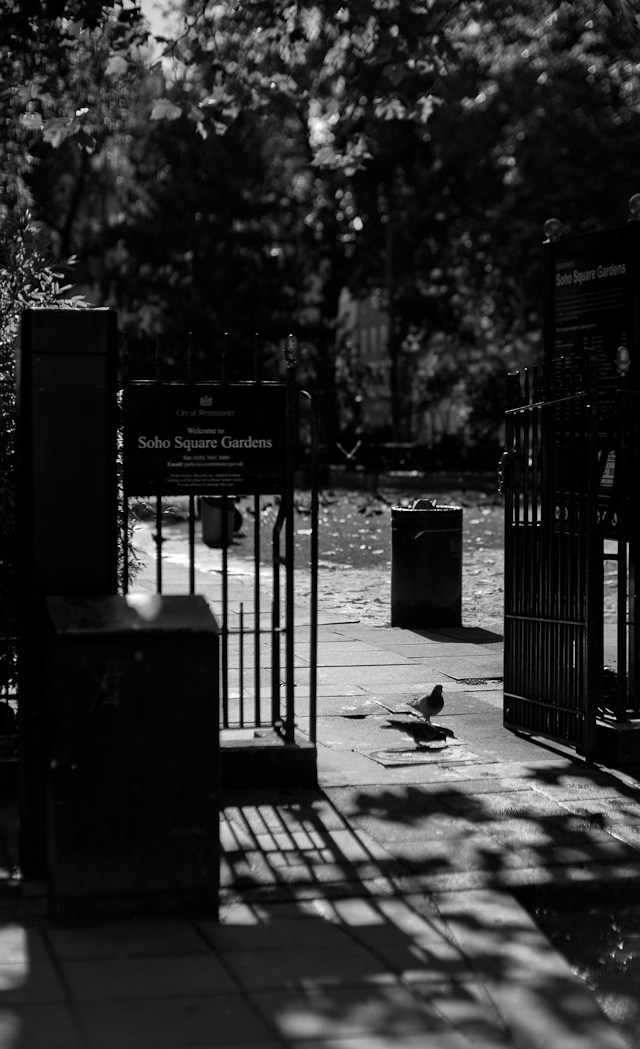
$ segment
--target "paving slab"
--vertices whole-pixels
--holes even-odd
[[[121,1049],[174,1049],[178,1046],[209,1046],[213,1047],[273,1044],[274,1032],[242,993],[230,995],[191,995],[161,998],[118,999],[102,1002],[81,1002],[76,1006],[79,1019],[92,1049],[112,1049],[117,1046]]]
[[[406,663],[376,666],[364,665],[359,666],[319,667],[318,672],[318,682],[323,685],[344,686],[355,686],[376,688],[383,683],[392,684],[397,686],[400,675],[404,684],[413,684],[424,689],[428,688],[429,680],[422,665],[410,661]],[[297,671],[296,676],[296,681],[304,682],[305,678],[305,671]],[[441,680],[440,676],[433,679],[433,683],[437,683]]]
[[[403,654],[388,651],[362,641],[345,641],[335,643],[321,641],[318,645],[318,650],[317,654],[319,667],[346,666],[351,667],[385,665],[398,666],[411,665],[412,661]]]
[[[25,1049],[86,1049],[87,1045],[82,1028],[79,1024],[77,1017],[70,1009],[67,1002],[36,1002],[28,1004],[0,1006],[0,1029],[3,1045]]]

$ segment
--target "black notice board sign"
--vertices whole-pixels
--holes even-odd
[[[124,490],[129,495],[184,494],[203,495],[272,492],[282,492],[285,481],[286,442],[286,385],[276,383],[242,384],[132,382],[126,385],[123,395],[124,436],[123,457]]]
[[[635,374],[635,356],[637,292],[638,223],[630,223],[623,227],[564,238],[551,245],[551,286],[552,358],[591,355],[597,362],[598,397],[603,408],[614,407],[619,389],[624,387],[628,375]]]
[[[638,286],[640,223],[631,222],[622,227],[563,238],[549,246],[550,315],[551,337],[545,353],[554,360],[563,357],[590,358],[595,361],[599,423],[598,446],[598,519],[606,537],[619,538],[619,494],[616,478],[620,397],[620,392],[637,383]],[[576,469],[575,456],[570,469]]]

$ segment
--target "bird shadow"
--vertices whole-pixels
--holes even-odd
[[[425,749],[430,743],[446,743],[448,738],[455,738],[454,732],[449,728],[415,720],[403,720],[390,718],[384,728],[396,730],[411,738],[418,748]]]

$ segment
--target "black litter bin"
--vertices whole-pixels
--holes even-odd
[[[177,903],[204,904],[212,913],[217,909],[219,850],[218,626],[203,596],[140,595],[81,598],[51,597],[46,600],[50,623],[48,659],[48,840],[50,888],[55,913],[75,912],[110,899],[114,911],[128,899],[132,906],[159,908]]]
[[[462,508],[453,506],[439,506],[421,498],[411,507],[392,507],[391,626],[418,627],[460,626],[462,605]]]
[[[242,517],[234,502],[232,497],[223,498],[205,497],[200,500],[200,509],[202,528],[202,538],[205,545],[212,548],[218,548],[232,544],[234,533],[239,530],[242,524]],[[226,511],[226,531],[225,528],[225,509]]]

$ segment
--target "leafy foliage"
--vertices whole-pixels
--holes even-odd
[[[91,153],[110,120],[96,103],[104,93],[138,78],[143,68],[148,31],[138,4],[125,0],[4,0],[0,14],[0,208],[25,207],[30,201],[24,179],[31,169],[33,144],[41,139],[55,148],[70,140],[80,150]],[[96,83],[93,74],[96,69],[103,69],[102,83]]]
[[[538,353],[541,303],[540,243],[542,223],[554,212],[576,229],[623,220],[636,171],[637,118],[632,100],[638,87],[636,2],[427,0],[251,0],[245,4],[174,0],[173,30],[162,40],[162,65],[148,46],[138,3],[50,3],[49,40],[35,28],[37,63],[28,48],[16,49],[22,66],[34,72],[28,93],[4,86],[15,108],[12,129],[31,157],[20,177],[52,232],[59,257],[78,252],[81,276],[96,302],[116,306],[135,343],[150,347],[161,328],[171,341],[193,330],[204,362],[226,332],[243,328],[247,346],[260,330],[267,348],[294,327],[302,337],[302,373],[321,391],[327,435],[335,431],[336,375],[348,377],[351,363],[342,356],[336,372],[338,298],[345,285],[357,296],[380,295],[389,314],[389,378],[396,436],[410,436],[439,397],[454,398],[479,436],[495,429],[501,408],[496,391],[506,370]],[[30,3],[13,0],[13,11],[28,18]]]

